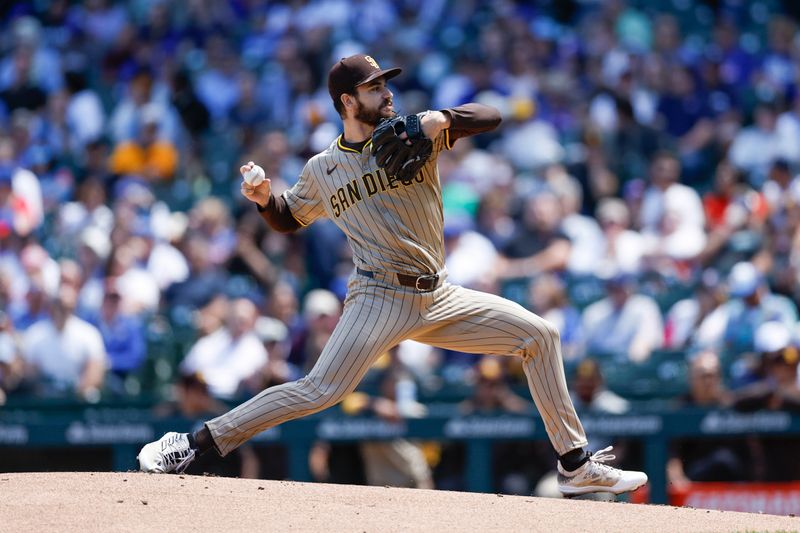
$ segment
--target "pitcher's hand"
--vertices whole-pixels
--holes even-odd
[[[271,193],[271,181],[268,177],[261,183],[256,186],[251,185],[244,181],[244,175],[256,164],[251,161],[240,167],[240,172],[242,176],[241,191],[242,195],[249,200],[265,208]]]

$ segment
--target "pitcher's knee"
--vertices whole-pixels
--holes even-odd
[[[539,355],[547,357],[554,356],[558,356],[560,343],[560,333],[558,329],[555,325],[548,321],[541,319],[531,328],[531,337],[524,340],[524,350],[523,357]]]
[[[338,392],[334,390],[326,390],[323,395],[319,402],[321,406],[320,409],[326,409],[335,405],[342,401],[345,395],[345,392]]]
[[[346,392],[339,388],[333,385],[320,383],[309,376],[307,376],[298,381],[304,391],[308,404],[308,408],[315,412],[326,409],[340,402],[343,398]]]

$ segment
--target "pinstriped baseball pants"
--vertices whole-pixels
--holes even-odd
[[[393,285],[358,275],[352,275],[342,316],[317,362],[308,375],[298,380],[269,388],[228,412],[206,423],[219,452],[224,456],[255,435],[281,423],[323,410],[336,404],[355,388],[378,357],[406,338],[438,347],[476,354],[512,355],[523,357],[523,366],[532,396],[540,413],[552,444],[559,456],[587,444],[585,434],[569,396],[562,363],[559,333],[553,325],[517,304],[494,295],[471,290],[445,282],[433,292],[418,293],[412,289]]]

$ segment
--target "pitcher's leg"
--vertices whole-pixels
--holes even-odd
[[[353,303],[345,306],[345,311],[313,369],[302,379],[266,389],[256,396],[228,412],[206,423],[218,452],[225,455],[255,435],[280,423],[305,416],[333,406],[354,390],[376,358],[402,340],[418,325],[419,311],[412,295],[404,294],[379,286],[367,286],[364,293],[358,295]]]
[[[471,353],[505,355],[517,355],[523,358],[523,365],[530,391],[543,420],[551,442],[558,454],[562,455],[587,445],[586,437],[569,395],[563,367],[559,332],[553,325],[519,305],[501,297],[451,285],[425,316],[426,322],[430,321],[431,327],[424,329],[422,333],[414,336],[414,340],[440,347]]]
[[[534,315],[542,323],[539,327],[549,334],[551,347],[534,356],[527,354],[523,356],[523,369],[533,398],[542,416],[552,444],[560,456],[572,450],[584,447],[588,444],[583,427],[575,411],[567,386],[562,357],[559,332],[553,325]]]

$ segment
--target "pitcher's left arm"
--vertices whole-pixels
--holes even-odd
[[[499,125],[502,119],[498,110],[486,105],[475,103],[470,103],[437,111],[429,111],[421,117],[421,125],[425,136],[434,140],[442,131],[446,131],[447,138],[446,143],[448,149],[452,147],[457,139],[493,130]]]

